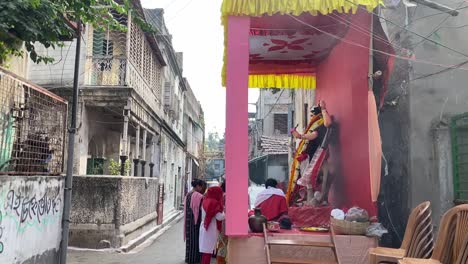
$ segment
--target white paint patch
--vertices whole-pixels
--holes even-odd
[[[63,210],[63,182],[61,178],[55,177],[12,177],[0,180],[0,263],[20,263],[36,255],[40,255],[49,250],[55,249],[58,250],[61,239],[61,222]]]

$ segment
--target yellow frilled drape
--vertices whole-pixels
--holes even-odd
[[[222,15],[222,23],[224,27],[225,37],[224,62],[222,73],[222,85],[225,86],[226,78],[226,74],[227,22],[227,16],[247,16],[258,17],[263,15],[284,14],[289,14],[297,16],[305,12],[315,15],[319,14],[326,15],[334,11],[341,13],[356,13],[359,5],[363,6],[370,12],[381,3],[381,0],[223,0],[221,9]],[[282,88],[315,88],[315,76],[303,76],[291,74],[283,75],[267,75],[263,76],[257,75],[249,75],[249,87],[262,88],[270,88],[276,86],[266,86],[271,84],[292,85],[295,87],[275,87]],[[307,87],[300,87],[298,86],[306,84],[310,85]]]
[[[283,74],[279,75],[273,74],[269,74],[267,75],[249,75],[249,82],[248,84],[249,88],[288,88],[297,89],[301,88],[306,89],[316,89],[316,77],[313,75],[305,75]]]

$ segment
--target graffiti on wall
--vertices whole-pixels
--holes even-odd
[[[38,198],[36,194],[23,194],[19,191],[12,190],[8,190],[7,194],[4,197],[3,202],[0,198],[2,208],[4,211],[4,217],[15,222],[18,232],[25,232],[27,229],[32,227],[42,229],[46,225],[57,222],[57,219],[61,217],[60,213],[61,211],[61,200],[60,191],[56,189],[55,193],[46,192]]]
[[[8,178],[0,178],[0,263],[22,263],[32,258],[40,255],[52,249],[58,249],[61,238],[61,229],[63,189],[63,182],[61,178],[17,177],[12,177]]]

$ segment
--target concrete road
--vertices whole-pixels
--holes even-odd
[[[128,254],[111,252],[82,251],[69,250],[67,264],[84,264],[136,264],[184,264],[185,254],[185,243],[183,240],[183,219],[173,226],[160,236],[150,245],[136,253],[126,253]]]

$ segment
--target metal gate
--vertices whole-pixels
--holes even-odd
[[[7,70],[0,68],[0,174],[19,175],[59,175],[63,170],[63,166],[67,112],[67,101],[53,94],[45,89],[20,78]]]

